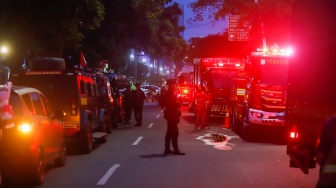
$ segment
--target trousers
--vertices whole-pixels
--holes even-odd
[[[167,129],[165,137],[165,148],[168,149],[170,148],[170,144],[172,144],[174,151],[179,151],[178,144],[178,135],[179,137],[178,125],[176,121],[169,121],[168,119],[167,124]]]

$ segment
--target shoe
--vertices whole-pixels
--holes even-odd
[[[174,152],[173,151],[169,149],[170,150],[166,150],[165,149],[164,154],[173,154]]]
[[[175,151],[174,150],[173,155],[186,155],[186,153],[179,151]]]

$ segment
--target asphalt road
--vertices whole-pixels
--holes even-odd
[[[124,188],[144,187],[149,188],[203,188],[207,187],[212,188],[234,187],[255,188],[265,187],[270,188],[305,188],[314,187],[318,176],[318,169],[312,169],[307,176],[297,169],[289,168],[289,158],[286,154],[286,146],[271,139],[276,137],[269,135],[252,142],[243,140],[231,130],[222,128],[223,119],[212,119],[209,123],[210,128],[198,130],[194,129],[194,121],[193,114],[188,112],[186,106],[183,107],[180,129],[179,144],[181,150],[187,154],[185,156],[163,155],[164,147],[164,137],[166,129],[166,122],[160,109],[156,103],[149,102],[145,104],[143,115],[143,127],[134,127],[134,118],[131,125],[121,125],[109,135],[107,143],[100,145],[95,145],[95,149],[92,153],[85,155],[80,155],[75,152],[69,154],[66,166],[61,168],[47,167],[45,181],[39,188],[93,188],[97,187]],[[22,183],[18,183],[12,187],[29,187]],[[18,178],[18,182],[25,182]]]

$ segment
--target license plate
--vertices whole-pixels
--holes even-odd
[[[63,128],[77,128],[77,123],[75,122],[62,122]]]

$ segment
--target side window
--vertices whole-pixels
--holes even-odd
[[[23,95],[22,96],[22,97],[28,109],[32,115],[35,115],[35,111],[32,103],[31,98],[29,95],[30,94],[25,94]]]
[[[80,82],[80,86],[81,94],[86,94],[87,92],[87,85],[82,79]]]
[[[98,84],[94,84],[96,92],[96,95],[99,96],[100,95],[99,86]]]
[[[50,104],[46,98],[44,96],[40,95],[41,99],[47,115],[49,117],[54,117],[54,112]]]
[[[33,106],[37,115],[40,115],[45,116],[45,114],[42,102],[40,98],[38,93],[32,92],[34,93],[30,93],[31,100],[33,104]]]
[[[90,88],[91,96],[96,96],[96,92],[95,85],[91,83],[90,84]]]

